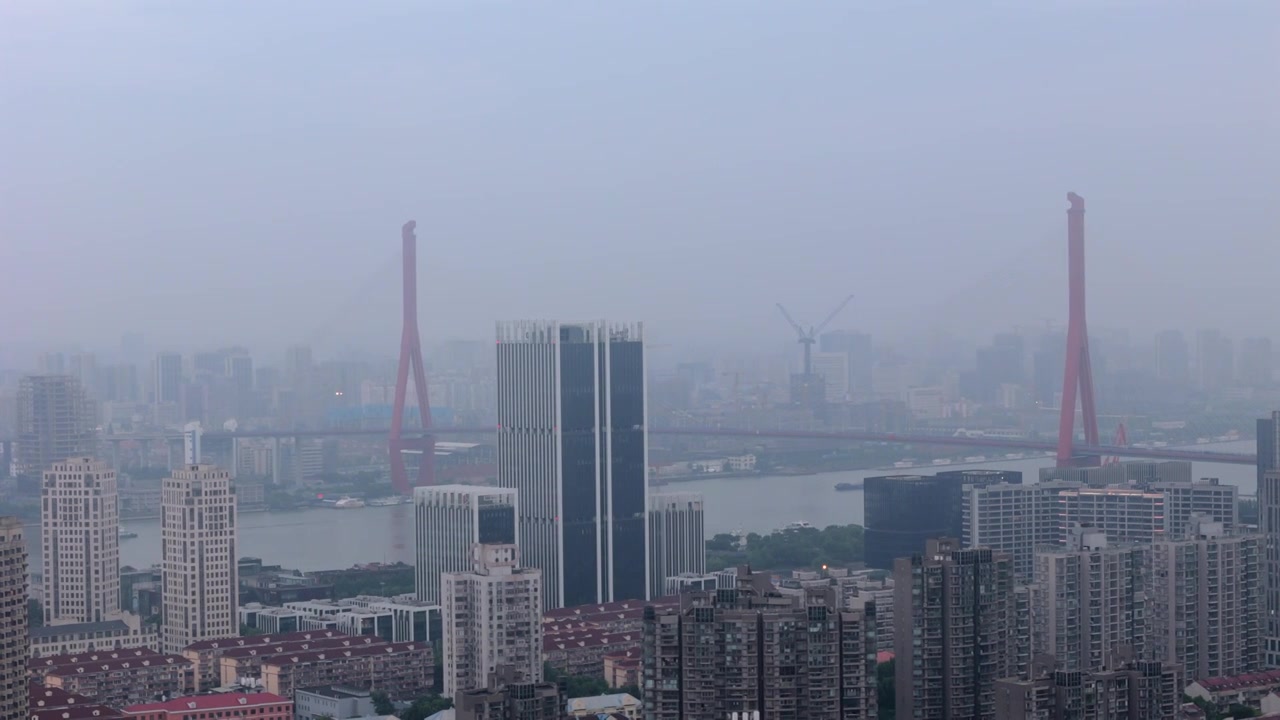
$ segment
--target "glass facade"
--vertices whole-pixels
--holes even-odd
[[[959,505],[952,507],[950,495],[944,490],[945,481],[933,476],[909,475],[869,477],[864,484],[865,520],[865,559],[869,568],[892,569],[895,557],[907,557],[924,552],[926,540],[947,536],[952,528],[952,511],[959,513]]]

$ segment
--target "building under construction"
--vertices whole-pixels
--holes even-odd
[[[17,414],[18,426],[14,473],[20,476],[27,475],[37,476],[54,463],[71,457],[92,455],[95,449],[94,437],[95,417],[94,407],[77,379],[69,375],[33,375],[22,378],[19,389]]]

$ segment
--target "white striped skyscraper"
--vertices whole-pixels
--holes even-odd
[[[649,541],[649,599],[665,595],[666,578],[686,573],[704,574],[705,570],[705,541],[703,497],[700,493],[677,493],[651,493],[648,503]]]
[[[563,324],[551,321],[521,321],[497,325],[498,409],[498,484],[519,492],[521,555],[527,565],[543,571],[545,605],[549,608],[646,597],[647,584],[647,445],[644,353],[641,325],[604,323]]]
[[[163,609],[161,636],[164,653],[178,653],[189,644],[203,640],[235,637],[238,633],[238,576],[235,484],[228,471],[209,464],[192,464],[175,470],[162,484],[162,563]]]
[[[454,484],[414,488],[415,520],[416,593],[419,600],[439,605],[442,573],[468,572],[473,566],[473,545],[478,544],[515,544],[517,540],[517,491],[509,489]]]
[[[42,516],[44,619],[47,624],[103,622],[120,614],[119,535],[118,497],[116,473],[108,464],[89,457],[76,457],[55,463],[42,474]]]

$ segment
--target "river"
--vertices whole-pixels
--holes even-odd
[[[1026,482],[1035,482],[1040,468],[1053,465],[1051,456],[1025,459],[905,469],[841,471],[797,476],[763,476],[731,477],[672,483],[655,490],[666,492],[695,491],[705,496],[706,530],[709,535],[737,530],[768,532],[799,520],[818,526],[864,522],[862,490],[836,492],[835,484],[888,473],[928,473],[935,470],[977,467],[1021,471]],[[305,571],[342,568],[369,562],[413,562],[412,505],[341,510],[315,509],[282,513],[243,513],[239,519],[239,555],[261,557],[266,564],[278,564]],[[121,564],[142,567],[160,562],[160,519],[123,521],[121,527],[138,535],[120,542]],[[1192,477],[1215,477],[1249,495],[1256,493],[1256,472],[1253,466],[1195,463]],[[1253,440],[1194,447],[1225,452],[1255,453]],[[32,570],[39,568],[39,528],[29,528]]]

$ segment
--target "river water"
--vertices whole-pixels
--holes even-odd
[[[833,485],[888,473],[928,473],[935,470],[975,467],[1022,471],[1025,482],[1035,482],[1040,468],[1054,464],[1051,456],[1015,460],[906,469],[842,471],[798,476],[731,477],[672,483],[654,490],[665,492],[697,491],[705,496],[706,528],[708,535],[738,530],[768,532],[799,520],[818,527],[863,522],[863,496],[861,490],[836,492]],[[413,562],[412,505],[339,510],[318,508],[286,513],[245,513],[240,516],[238,555],[260,557],[264,562],[302,570],[336,569],[369,562]],[[123,521],[121,527],[139,536],[120,541],[121,564],[142,567],[160,562],[160,519]],[[1195,463],[1192,477],[1217,477],[1240,488],[1241,495],[1256,493],[1256,472],[1253,466]],[[1197,448],[1226,452],[1253,453],[1256,447],[1252,441],[1206,445]],[[31,568],[39,568],[39,528],[30,528]]]

